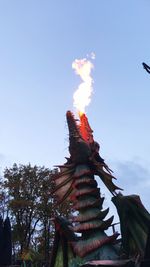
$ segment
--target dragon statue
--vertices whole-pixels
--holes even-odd
[[[147,210],[143,206],[139,197],[135,195],[129,196],[123,196],[119,190],[123,190],[114,184],[114,177],[111,169],[106,164],[104,160],[99,153],[100,149],[100,145],[94,141],[93,132],[89,124],[85,114],[81,114],[79,121],[75,119],[72,113],[69,110],[66,115],[69,132],[69,150],[70,156],[65,164],[59,167],[59,172],[54,175],[54,180],[55,188],[53,192],[57,200],[57,205],[66,201],[72,202],[72,214],[68,220],[59,216],[54,219],[55,227],[55,235],[51,260],[50,267],[67,267],[90,266],[150,266],[150,265],[142,265],[144,261],[148,263],[148,253],[150,245],[150,240],[149,236],[150,228],[150,215]],[[112,195],[112,201],[117,209],[120,220],[121,238],[118,239],[119,234],[115,232],[111,235],[106,235],[106,230],[112,225],[113,217],[106,219],[109,209],[103,210],[103,198],[95,180],[95,175],[99,176],[100,178]]]

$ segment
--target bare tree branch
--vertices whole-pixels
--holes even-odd
[[[150,74],[150,66],[149,66],[145,63],[143,62],[142,64],[144,69]]]

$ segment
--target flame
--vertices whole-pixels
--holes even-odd
[[[93,80],[91,76],[91,71],[93,68],[94,67],[91,61],[86,58],[82,58],[84,59],[77,59],[72,63],[72,67],[75,71],[75,73],[81,77],[82,81],[79,86],[75,92],[73,96],[74,101],[74,105],[79,113],[79,116],[83,116],[81,115],[85,113],[85,107],[88,106],[91,101],[91,97],[93,90],[92,83],[93,85]]]
[[[93,131],[90,126],[88,120],[87,116],[84,114],[80,115],[79,113],[80,119],[80,126],[79,124],[80,132],[81,134],[83,139],[88,143],[89,143],[89,144],[94,142],[93,135]]]

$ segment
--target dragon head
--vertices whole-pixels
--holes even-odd
[[[66,115],[69,132],[69,147],[70,157],[69,161],[70,161],[76,165],[79,164],[89,164],[90,167],[93,173],[94,174],[100,176],[100,177],[104,183],[111,192],[113,195],[116,189],[120,190],[122,189],[118,187],[113,183],[112,179],[115,178],[112,174],[112,170],[105,164],[104,159],[100,156],[99,152],[100,146],[97,142],[94,141],[93,136],[93,132],[88,122],[88,120],[85,114],[80,114],[80,121],[75,119],[74,116],[71,111],[67,111]]]
[[[67,111],[66,115],[69,132],[69,151],[71,156],[71,160],[75,163],[80,164],[86,163],[91,156],[92,154],[92,149],[91,149],[94,142],[92,132],[93,132],[90,127],[86,116],[87,115],[83,114],[80,117],[80,121],[75,119],[74,116],[71,111]]]

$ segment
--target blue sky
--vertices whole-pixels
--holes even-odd
[[[150,208],[148,200],[148,194],[150,187],[150,143],[149,139],[150,133],[149,115],[150,111],[150,75],[142,68],[142,62],[150,63],[150,28],[149,24],[150,0],[128,0],[124,1],[116,0],[97,0],[92,1],[86,0],[60,0],[50,1],[28,0],[24,1],[16,0],[0,0],[0,123],[1,127],[0,134],[0,156],[1,174],[4,167],[11,166],[14,162],[26,164],[29,162],[51,168],[56,164],[64,163],[64,157],[68,155],[68,135],[65,114],[68,109],[74,111],[72,96],[80,81],[71,68],[72,61],[76,58],[86,57],[87,53],[93,52],[97,55],[94,64],[95,68],[92,73],[94,81],[94,92],[91,103],[87,110],[87,114],[96,139],[101,145],[101,155],[114,171],[118,179],[117,184],[124,187],[126,193],[141,193],[144,204]]]

